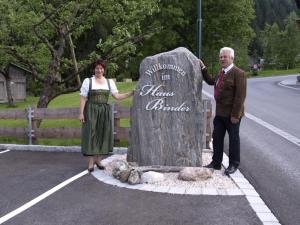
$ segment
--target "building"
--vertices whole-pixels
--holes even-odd
[[[30,73],[31,72],[19,66],[12,63],[10,63],[9,66],[9,76],[11,80],[10,84],[12,92],[12,96],[15,102],[25,101],[26,97],[26,74]],[[0,71],[0,103],[5,103],[8,101],[7,98],[6,79],[4,75]]]

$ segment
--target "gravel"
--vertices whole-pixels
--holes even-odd
[[[229,189],[238,189],[238,188],[232,179],[224,174],[224,168],[220,169],[222,170],[214,170],[212,178],[206,179],[208,180],[194,181],[184,181],[177,179],[178,175],[178,173],[163,173],[165,176],[165,180],[160,182],[149,183],[149,185],[156,186],[163,186],[183,188],[206,188]],[[112,167],[111,169],[110,163],[115,160],[122,160],[126,161],[126,154],[115,154],[103,160],[102,159],[102,163],[106,168],[106,173],[110,175],[111,175]],[[211,160],[212,153],[207,151],[203,151],[202,157],[203,165],[208,165]]]

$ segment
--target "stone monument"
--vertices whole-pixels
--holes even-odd
[[[201,166],[202,162],[202,148],[203,122],[202,97],[202,76],[199,64],[198,58],[186,48],[181,47],[174,50],[145,58],[140,65],[140,76],[134,96],[131,111],[131,128],[129,145],[127,159],[130,162],[137,162],[139,166],[159,165],[166,166]]]

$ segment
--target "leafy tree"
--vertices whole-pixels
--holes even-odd
[[[295,0],[255,0],[255,7],[256,17],[254,21],[253,22],[254,27],[258,27],[261,31],[264,27],[265,23],[271,24],[276,23],[277,23],[281,30],[284,26],[284,19],[293,11],[297,10],[297,7],[295,3]]]
[[[261,32],[260,37],[263,49],[265,62],[265,65],[268,66],[276,65],[278,62],[278,48],[280,44],[281,38],[280,39],[281,33],[279,27],[275,22],[273,25],[265,24],[265,29]]]
[[[254,9],[253,0],[233,0],[229,1],[221,0],[206,0],[202,2],[203,25],[202,30],[202,57],[206,63],[211,66],[216,65],[218,61],[219,49],[224,46],[232,46],[236,51],[237,63],[245,67],[248,65],[247,58],[247,48],[250,41],[254,34],[250,26],[251,22],[254,17]],[[152,15],[151,20],[144,21],[148,24],[152,21],[151,27],[162,27],[162,30],[143,43],[138,49],[140,54],[136,57],[131,57],[129,65],[129,73],[136,74],[140,62],[145,56],[157,54],[157,53],[171,50],[180,46],[188,48],[192,52],[196,53],[196,30],[197,8],[197,1],[191,0],[186,0],[182,1],[176,0],[165,0],[159,2],[160,11]]]
[[[279,61],[281,66],[286,68],[287,69],[291,68],[295,68],[296,61],[296,57],[300,54],[300,33],[297,27],[296,21],[297,17],[296,13],[292,12],[285,20],[285,24],[284,31],[282,31],[281,36],[280,35],[281,39],[280,45],[278,45],[278,55]]]
[[[234,0],[230,1],[218,0],[209,0],[204,2],[203,10],[204,14],[204,29],[203,27],[204,35],[203,39],[204,53],[204,57],[207,58],[211,55],[218,57],[218,52],[221,47],[225,46],[229,46],[234,48],[236,52],[236,63],[245,68],[248,66],[248,46],[250,41],[254,36],[254,32],[250,26],[251,22],[254,18],[254,4],[252,0]],[[215,59],[211,61],[217,61],[216,57]]]
[[[296,22],[297,16],[295,12],[293,12],[289,15],[288,15],[284,22],[284,27],[282,31],[280,30],[278,25],[275,23],[271,26],[266,23],[264,31],[261,34],[261,40],[264,52],[265,61],[268,66],[273,65],[277,68],[285,68],[287,69],[295,67],[296,59],[300,52],[300,33],[298,30]]]
[[[109,1],[103,0],[85,0],[79,1],[75,0],[71,1],[63,0],[48,1],[34,0],[2,0],[0,7],[1,30],[0,33],[0,53],[6,55],[6,60],[1,61],[1,67],[4,68],[11,59],[24,65],[30,70],[35,81],[40,82],[42,87],[40,96],[37,107],[42,108],[47,107],[48,103],[57,96],[66,93],[72,92],[78,90],[81,82],[77,78],[72,58],[70,41],[74,38],[74,43],[83,38],[87,31],[91,31],[96,25],[96,23],[102,24],[106,29],[104,34],[100,33],[98,42],[80,54],[79,64],[79,71],[83,71],[95,59],[100,57],[105,58],[110,60],[110,71],[114,72],[117,68],[116,60],[124,55],[133,54],[136,50],[136,43],[142,41],[144,36],[141,31],[141,21],[158,10],[157,3],[158,0],[131,0],[125,1],[113,0]]]
[[[252,23],[252,27],[257,35],[258,34],[263,30],[266,23],[271,24],[276,23],[280,29],[284,29],[284,20],[292,11],[296,11],[300,14],[300,10],[298,10],[294,0],[254,0],[255,4],[255,11],[256,17]],[[255,51],[260,56],[264,55],[260,39],[258,35],[251,41],[249,49],[250,55],[254,55]]]
[[[149,19],[144,21],[142,26],[145,30],[147,26],[149,26],[158,29],[159,31],[149,39],[139,45],[137,50],[139,54],[135,55],[131,55],[128,60],[128,68],[126,68],[126,72],[125,76],[134,77],[132,78],[137,79],[139,65],[142,60],[147,56],[171,50],[180,46],[185,47],[194,52],[194,44],[195,40],[194,37],[196,31],[195,22],[197,13],[193,5],[195,2],[191,0],[179,1],[181,0],[165,0],[159,2],[159,6],[160,10],[154,14]]]

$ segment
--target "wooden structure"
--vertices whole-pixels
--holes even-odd
[[[25,101],[26,97],[26,74],[31,72],[30,71],[11,63],[9,66],[8,74],[10,78],[10,82],[12,93],[13,98],[15,102]],[[4,103],[7,102],[7,97],[6,80],[5,76],[1,73],[0,74],[0,103]]]
[[[27,128],[22,128],[0,127],[0,136],[8,136],[23,138],[28,138],[28,143],[31,144],[35,142],[39,138],[81,138],[81,128],[70,128],[66,127],[54,128],[36,128],[37,121],[45,119],[78,119],[79,108],[64,108],[60,109],[38,108],[30,108],[30,107],[25,110],[0,110],[0,119],[27,119],[28,123]],[[112,105],[114,122],[114,141],[115,143],[120,141],[120,139],[128,139],[129,133],[129,128],[124,127],[120,127],[120,119],[125,118],[130,118],[130,109],[127,107],[122,107],[118,105]]]
[[[12,119],[16,120],[21,119],[27,119],[28,123],[28,127],[22,128],[0,127],[0,136],[8,136],[15,137],[24,138],[28,139],[28,144],[32,144],[39,138],[81,138],[81,128],[70,128],[66,127],[54,128],[36,128],[36,120],[51,119],[78,119],[79,108],[64,108],[60,109],[38,108],[30,108],[30,107],[25,110],[0,110],[0,119]],[[112,105],[114,129],[114,143],[118,143],[122,139],[129,140],[129,127],[120,127],[120,120],[123,119],[130,118],[130,107],[123,107],[117,104]],[[211,137],[211,131],[209,127],[211,122],[211,104],[207,103],[206,113],[207,119],[206,134],[204,140],[204,147],[206,142],[207,147]]]

